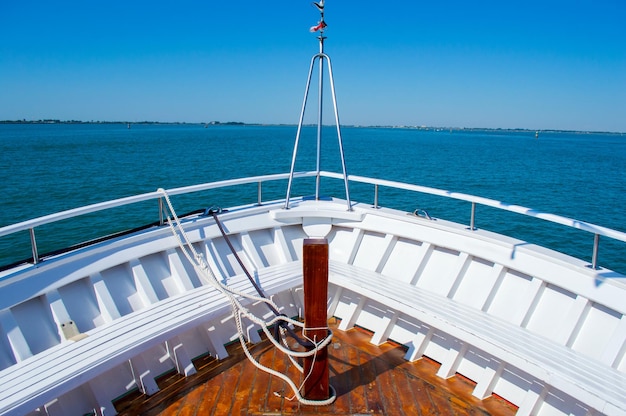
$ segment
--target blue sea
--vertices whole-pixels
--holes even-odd
[[[213,125],[187,124],[136,124],[129,127],[125,124],[0,124],[0,227],[67,209],[151,191],[246,176],[289,172],[296,126]],[[626,135],[565,132],[536,132],[495,130],[428,130],[405,128],[370,128],[342,127],[342,133],[348,173],[416,184],[480,196],[626,231]],[[36,233],[40,254],[97,237],[158,220],[156,201],[121,208],[37,228]],[[478,205],[476,215],[476,227],[507,234],[591,261],[593,234]],[[384,188],[380,188],[379,204],[411,212],[419,208],[427,210],[431,216],[469,224],[470,203]],[[221,190],[174,198],[178,212],[240,203],[232,191]],[[31,257],[29,235],[25,232],[0,239],[0,265]],[[626,273],[626,244],[603,238],[600,244],[599,265]],[[315,170],[315,127],[304,127],[296,170]],[[322,169],[340,172],[336,130],[324,127]],[[373,186],[355,185],[351,187],[351,200],[373,203]],[[285,198],[286,181],[264,188],[264,199]],[[344,197],[342,182],[329,179],[322,183],[322,193]],[[294,195],[314,194],[312,181],[304,181],[294,188]],[[256,186],[250,188],[250,203],[256,202]]]

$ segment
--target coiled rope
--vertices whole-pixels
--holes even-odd
[[[246,357],[258,368],[285,381],[291,388],[296,399],[304,405],[329,405],[336,399],[336,393],[332,385],[330,398],[323,400],[312,400],[304,398],[300,392],[305,382],[299,387],[286,375],[259,363],[252,355],[246,343],[242,319],[247,318],[255,324],[259,325],[273,345],[288,356],[296,368],[303,373],[303,369],[294,359],[313,356],[314,361],[319,351],[329,345],[332,339],[332,332],[328,330],[328,335],[320,341],[306,337],[306,330],[317,329],[319,328],[305,328],[303,323],[290,318],[283,314],[276,314],[272,319],[266,320],[256,316],[245,307],[240,299],[250,300],[253,304],[257,302],[264,303],[276,312],[280,308],[270,299],[264,296],[256,296],[232,288],[218,280],[206,261],[203,254],[198,252],[192,244],[175,211],[168,194],[162,187],[157,190],[162,194],[167,206],[166,219],[169,227],[177,241],[182,252],[192,265],[204,283],[212,286],[227,298],[230,302],[238,333],[239,340]],[[313,347],[308,351],[300,352],[291,350],[284,341],[284,346],[271,335],[269,328],[274,325],[280,325],[280,331],[284,332],[287,325],[292,325],[302,328],[304,335]],[[308,373],[304,380],[310,377]]]

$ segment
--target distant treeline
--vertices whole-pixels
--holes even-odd
[[[49,119],[33,120],[24,120],[0,120],[0,124],[130,124],[134,125],[147,124],[181,125],[189,124],[190,125],[244,125],[247,123],[233,121],[227,122],[214,121],[208,122],[170,122],[148,121],[135,121],[131,122],[127,121],[92,121],[70,120]]]

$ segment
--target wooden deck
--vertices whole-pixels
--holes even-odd
[[[403,359],[405,351],[401,346],[388,342],[376,347],[368,342],[372,334],[360,329],[353,329],[345,332],[337,330],[337,320],[331,320],[330,325],[334,332],[334,338],[329,347],[330,381],[337,393],[337,400],[330,406],[303,406],[296,400],[286,399],[294,395],[284,382],[259,370],[246,359],[238,342],[227,348],[230,356],[220,361],[207,357],[194,362],[198,371],[196,375],[186,378],[174,373],[162,377],[157,381],[161,390],[150,397],[136,393],[130,394],[115,403],[119,415],[325,415],[513,415],[518,408],[497,397],[490,397],[481,401],[470,395],[475,384],[459,376],[444,380],[435,376],[440,364],[426,358],[410,363]],[[293,380],[301,380],[300,375],[282,353],[274,349],[267,340],[251,347],[253,354],[262,363],[289,374]]]

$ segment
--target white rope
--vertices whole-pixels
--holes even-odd
[[[245,340],[245,332],[243,328],[242,317],[245,317],[260,327],[274,346],[287,355],[296,368],[303,373],[303,369],[294,359],[313,356],[313,364],[318,352],[332,341],[332,333],[327,327],[317,328],[304,328],[304,323],[282,315],[276,316],[267,321],[250,312],[237,297],[256,303],[261,302],[271,305],[275,310],[279,310],[278,306],[270,299],[236,290],[219,281],[206,261],[203,254],[196,250],[184,229],[174,209],[168,194],[164,189],[160,188],[158,192],[162,193],[167,205],[166,219],[170,229],[177,241],[182,252],[193,266],[204,283],[213,286],[229,300],[237,328],[239,339],[246,357],[258,368],[285,381],[292,389],[295,397],[304,405],[329,405],[336,399],[336,392],[331,385],[331,396],[325,400],[310,400],[303,397],[300,392],[305,382],[310,376],[310,372],[306,376],[300,387],[296,386],[292,380],[284,374],[261,364],[251,355]],[[278,325],[279,320],[303,328],[303,334],[314,346],[311,350],[300,352],[291,350],[284,340],[284,346],[277,342],[269,329],[272,325]],[[306,330],[327,329],[328,335],[323,339],[319,343],[306,337]],[[284,331],[281,325],[280,330]]]

